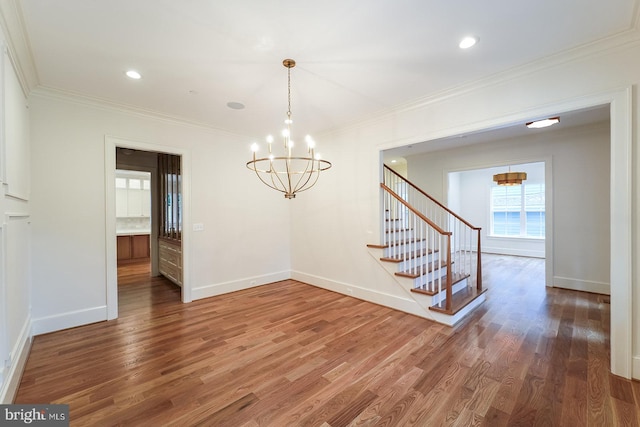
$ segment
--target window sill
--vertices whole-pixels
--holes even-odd
[[[508,240],[529,241],[545,241],[545,237],[538,237],[516,236],[511,236],[493,235],[489,234],[485,237],[492,239],[499,240]]]

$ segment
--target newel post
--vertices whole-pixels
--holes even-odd
[[[477,236],[478,241],[477,246],[477,291],[480,292],[482,291],[482,273],[481,250],[481,230],[480,228],[477,230],[478,234],[478,238]]]
[[[451,312],[452,308],[452,284],[451,261],[451,233],[447,233],[447,259],[446,263],[447,269],[446,297],[446,303],[445,308],[447,312]]]

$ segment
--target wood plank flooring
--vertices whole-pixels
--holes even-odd
[[[148,268],[131,266],[121,270],[119,319],[35,337],[15,403],[70,403],[71,426],[331,426],[638,426],[640,422],[640,385],[609,374],[609,305],[604,296],[543,287],[544,267],[542,260],[497,256],[483,256],[487,301],[463,324],[451,329],[417,317],[290,280],[182,305],[178,288],[162,278],[150,278]]]

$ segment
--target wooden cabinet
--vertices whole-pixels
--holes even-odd
[[[130,236],[117,236],[117,260],[119,264],[121,261],[130,260],[131,258],[131,241]]]
[[[178,241],[173,241],[162,239],[158,239],[159,259],[159,272],[177,285],[182,286],[182,258],[181,243]]]
[[[117,236],[117,260],[119,264],[124,263],[145,261],[150,258],[150,235],[125,235],[123,236]]]

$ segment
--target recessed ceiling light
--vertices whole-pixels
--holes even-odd
[[[140,73],[134,70],[130,70],[126,72],[126,74],[127,76],[132,79],[141,79],[141,77],[142,77]]]
[[[554,118],[549,118],[541,120],[526,123],[527,128],[534,128],[534,129],[547,127],[557,123],[559,123],[560,119],[559,117],[552,117]]]
[[[466,36],[468,37],[465,37],[460,41],[459,46],[462,49],[467,49],[473,46],[478,42],[478,38],[470,36]]]
[[[245,108],[244,104],[243,104],[239,102],[229,102],[226,104],[228,108],[236,110],[240,110]]]

